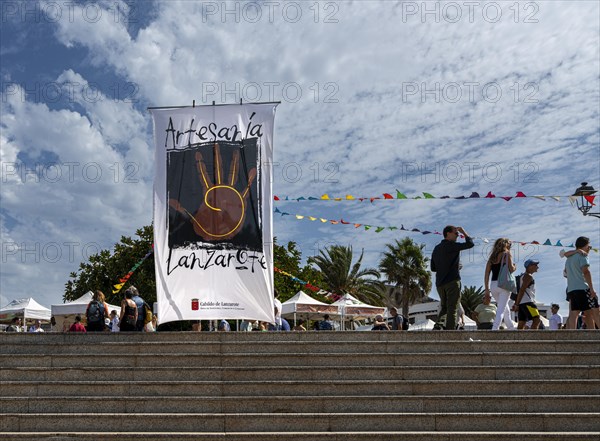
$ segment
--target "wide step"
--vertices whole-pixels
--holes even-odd
[[[372,431],[366,432],[304,432],[274,433],[270,432],[180,433],[171,432],[165,433],[133,433],[111,432],[17,432],[3,434],[3,441],[35,441],[40,440],[63,441],[147,441],[151,440],[164,441],[309,441],[367,441],[380,440],[393,441],[397,440],[408,441],[512,441],[523,440],[526,435],[526,441],[563,441],[567,440],[584,441],[596,441],[600,436],[600,432],[561,432],[529,433],[525,435],[522,432],[429,432],[425,431],[411,432]]]
[[[0,398],[0,409],[11,409],[12,413],[91,413],[100,409],[110,408],[114,413],[150,413],[154,412],[171,413],[255,413],[259,410],[264,413],[355,413],[364,412],[423,413],[442,413],[448,410],[448,403],[452,402],[452,412],[483,412],[488,413],[507,412],[540,413],[584,412],[600,408],[600,395],[553,395],[524,396],[517,399],[511,395],[487,395],[465,396],[450,395],[384,396],[333,395],[327,396],[271,396],[267,399],[255,396],[236,396],[226,397],[204,396],[169,396],[109,397],[89,396],[82,400],[75,400],[69,396],[53,396],[51,400],[16,397]]]
[[[592,413],[436,413],[391,413],[349,413],[345,414],[329,413],[294,413],[292,417],[286,413],[254,413],[250,414],[190,413],[165,414],[161,413],[113,414],[106,413],[80,414],[69,414],[67,419],[64,414],[0,414],[0,427],[4,431],[86,431],[102,431],[109,420],[112,430],[123,432],[136,432],[143,426],[148,431],[187,431],[234,432],[238,431],[283,432],[300,432],[309,427],[315,431],[416,431],[423,430],[446,431],[460,431],[467,427],[475,431],[483,431],[493,426],[497,431],[536,432],[552,432],[561,430],[574,431],[598,431],[598,413]]]

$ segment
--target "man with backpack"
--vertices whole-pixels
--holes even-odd
[[[86,310],[87,328],[87,332],[102,332],[105,328],[105,319],[109,317],[108,306],[105,300],[105,296],[101,291],[97,290],[94,294],[92,300],[88,305]]]
[[[389,309],[389,311],[392,318],[391,329],[392,330],[394,330],[399,331],[404,330],[404,318],[402,315],[398,314],[398,312],[397,308],[393,307]]]

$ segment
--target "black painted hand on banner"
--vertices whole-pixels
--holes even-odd
[[[169,204],[178,211],[185,210],[190,215],[195,233],[207,241],[216,240],[225,240],[234,237],[239,231],[244,223],[246,210],[246,200],[249,195],[251,186],[257,174],[256,168],[252,168],[248,173],[248,182],[244,189],[240,191],[235,188],[239,173],[240,152],[235,150],[226,181],[223,172],[222,160],[218,143],[215,143],[213,148],[214,156],[214,184],[209,175],[201,153],[197,152],[195,156],[198,174],[203,190],[204,195],[201,205],[192,217],[176,200],[170,200]]]

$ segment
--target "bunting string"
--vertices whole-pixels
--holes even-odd
[[[323,296],[335,302],[336,301],[341,298],[341,296],[315,286],[309,283],[298,278],[291,274],[276,267],[274,267],[274,271],[290,278],[294,281],[302,285],[307,289],[318,294]]]
[[[381,226],[358,223],[351,221],[347,221],[342,218],[339,220],[333,220],[320,217],[288,213],[280,210],[276,206],[274,213],[279,214],[283,217],[288,216],[293,219],[300,220],[307,220],[313,222],[319,221],[320,223],[332,225],[348,225],[352,226],[356,229],[362,229],[365,231],[372,231],[376,233],[380,233],[386,230],[392,231],[396,230],[410,232],[419,233],[425,235],[431,234],[438,235],[443,235],[443,233],[436,230],[431,230],[413,227],[406,227],[402,223],[400,227],[396,226]],[[562,247],[574,248],[574,244],[566,245],[562,244],[558,239],[554,244],[549,238],[543,242],[535,241],[524,241],[511,239],[511,243],[517,243],[523,246],[530,244],[536,245]],[[477,236],[472,236],[472,239],[482,240],[485,243],[489,243],[495,240],[489,238]],[[593,248],[594,251],[599,252],[598,248]]]
[[[139,267],[153,252],[153,247],[146,255],[131,268],[127,274],[120,278],[118,284],[113,285],[112,294],[118,294],[124,285],[129,279],[132,275]]]
[[[478,192],[473,192],[468,196],[443,196],[439,197],[435,196],[430,193],[424,192],[420,195],[410,197],[401,192],[397,189],[395,197],[390,193],[383,193],[379,196],[363,197],[357,197],[348,193],[343,197],[335,197],[325,194],[319,197],[312,196],[288,197],[290,196],[281,197],[274,194],[274,201],[346,201],[360,201],[358,202],[368,201],[372,203],[377,200],[424,200],[447,199],[463,200],[472,199],[502,199],[506,201],[519,198],[533,198],[544,201],[548,199],[554,200],[558,202],[562,199],[568,199],[572,205],[579,196],[570,195],[566,196],[550,195],[532,195],[528,196],[519,190],[515,196],[497,196],[490,191],[484,196],[480,196]],[[586,195],[585,198],[590,204],[595,205],[594,201],[597,195]]]

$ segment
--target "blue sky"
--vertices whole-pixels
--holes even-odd
[[[600,27],[598,2],[480,2],[473,6],[462,2],[122,2],[116,0],[93,2],[2,2],[1,54],[1,153],[0,228],[2,248],[0,307],[12,299],[31,296],[46,306],[60,303],[68,276],[87,255],[112,246],[123,236],[152,221],[153,148],[150,117],[145,107],[250,101],[281,101],[275,120],[274,193],[280,197],[337,196],[373,197],[399,190],[410,197],[427,192],[439,197],[494,193],[498,196],[531,195],[567,196],[584,181],[600,189]],[[600,244],[600,224],[597,218],[583,217],[563,196],[560,201],[534,199],[428,200],[276,202],[275,206],[283,212],[381,226],[402,226],[440,232],[446,224],[462,225],[472,236],[570,244],[580,235],[589,236],[596,247]],[[280,242],[297,241],[305,258],[330,244],[352,245],[357,252],[364,248],[366,264],[376,266],[386,244],[406,235],[423,244],[429,254],[441,236],[386,230],[380,232],[274,215],[274,231]],[[528,256],[541,260],[537,295],[543,303],[559,302],[565,312],[563,266],[558,247],[526,245],[515,248],[520,267]],[[481,286],[489,245],[478,239],[474,250],[463,257],[463,284]],[[600,269],[598,252],[590,256],[596,288]]]

